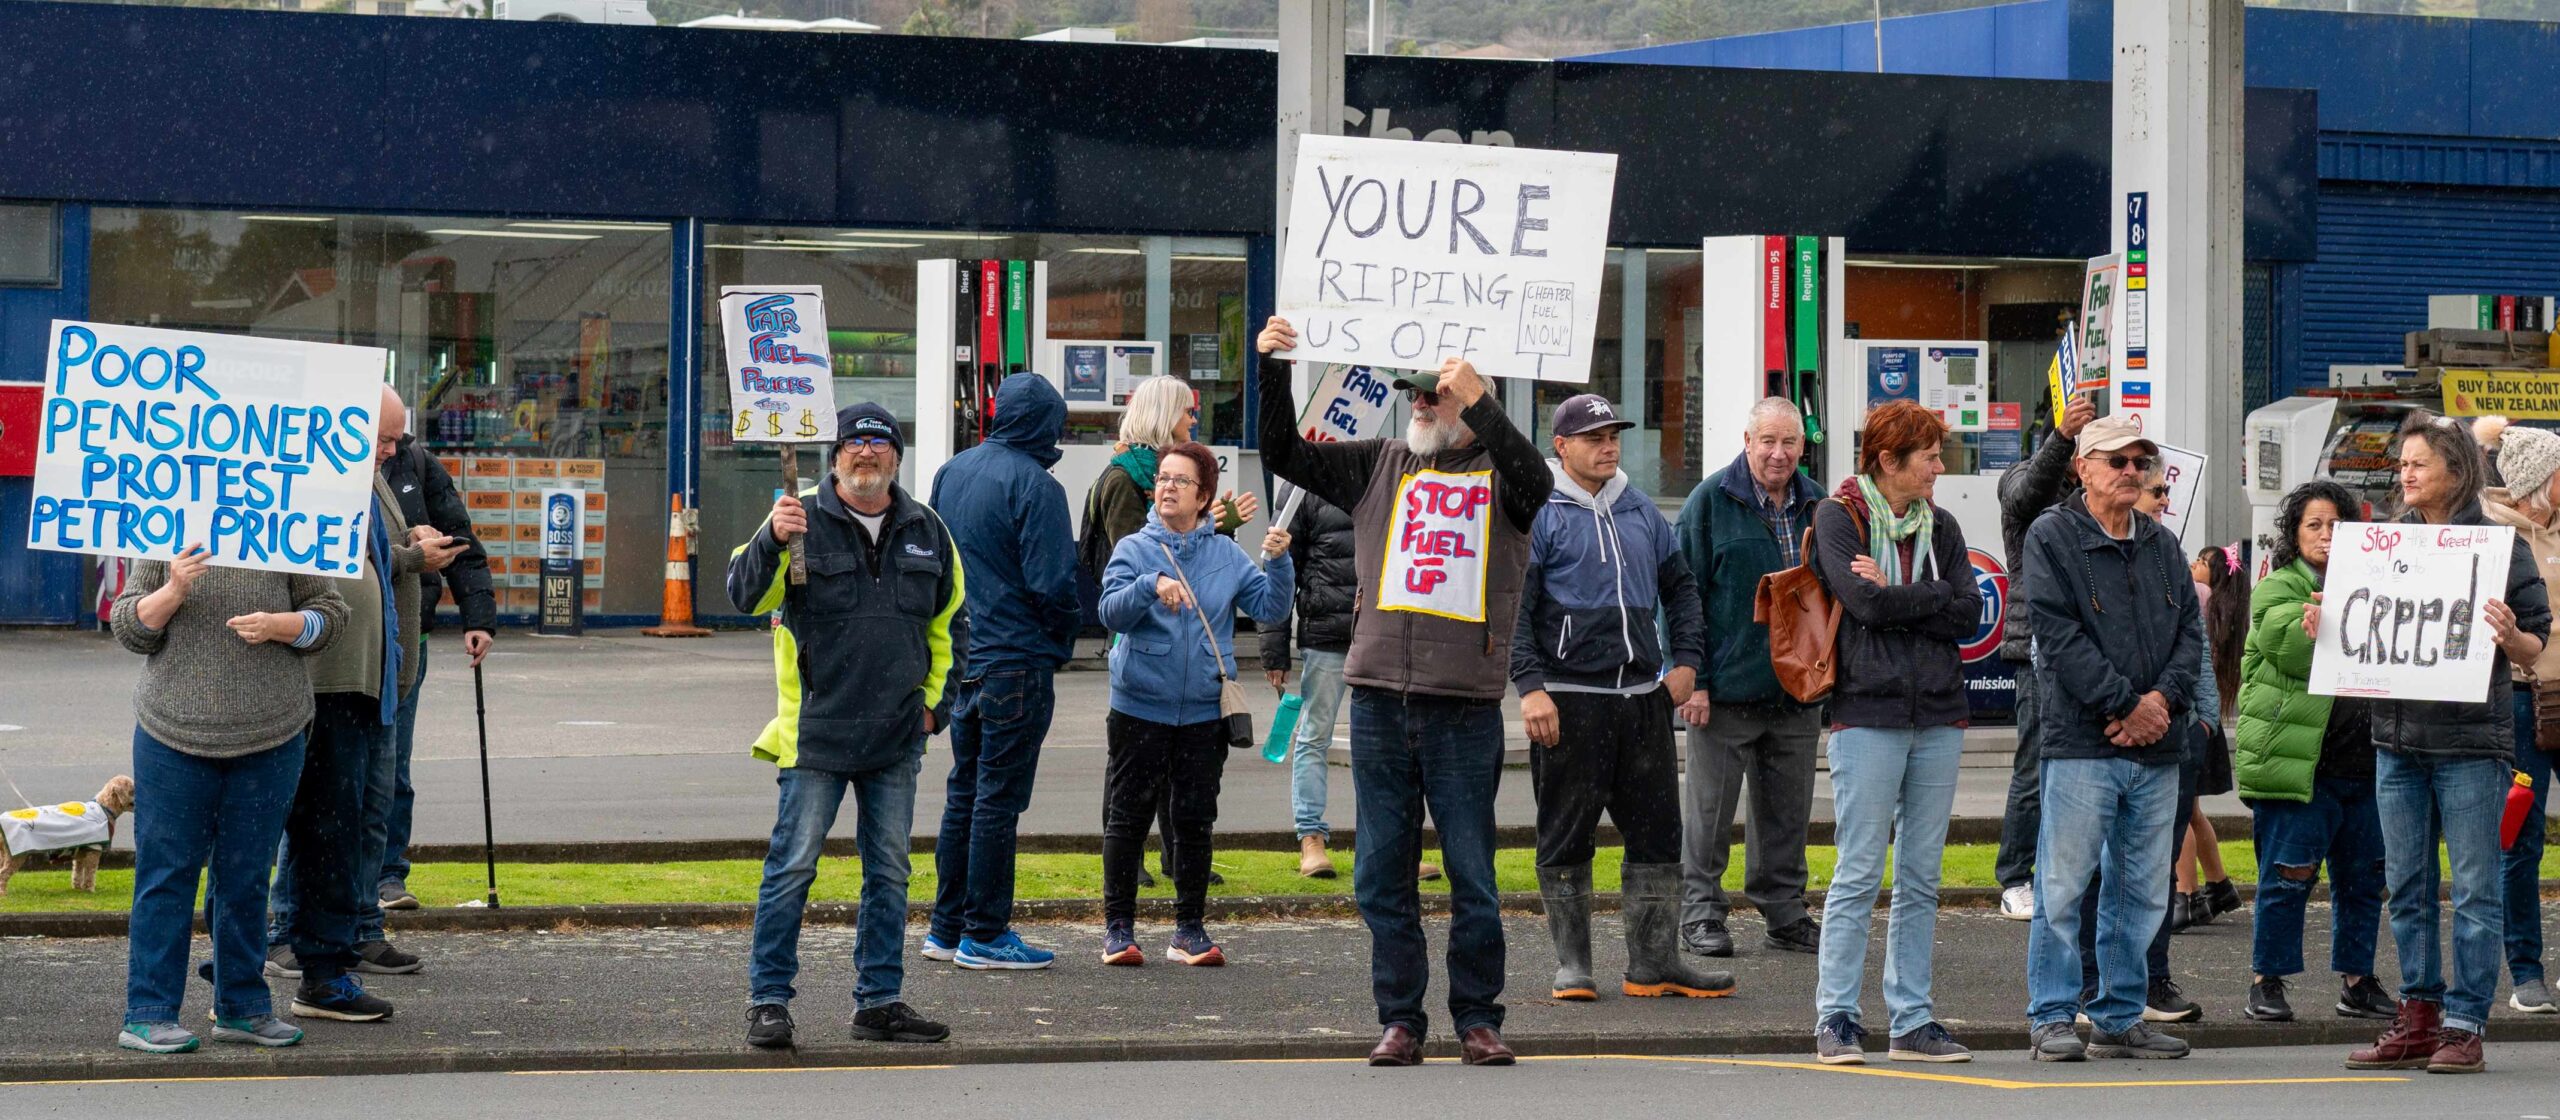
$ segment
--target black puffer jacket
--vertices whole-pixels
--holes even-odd
[[[1287,624],[1262,629],[1262,666],[1267,670],[1287,670],[1292,666],[1292,634],[1297,647],[1340,654],[1349,650],[1358,582],[1353,527],[1349,514],[1309,493],[1301,506],[1290,550],[1295,568],[1296,592],[1295,611]]]
[[[1868,554],[1864,503],[1851,483],[1844,483],[1847,495],[1818,503],[1813,511],[1815,572],[1844,608],[1839,626],[1837,683],[1830,699],[1832,723],[1845,727],[1921,729],[1962,724],[1970,715],[1958,645],[1978,628],[1982,604],[1960,524],[1944,508],[1936,508],[1928,579],[1887,587],[1851,573],[1853,561]]]
[[[2029,661],[2031,630],[2027,616],[2024,562],[2026,534],[2037,518],[2079,489],[2072,471],[2075,443],[2054,430],[2047,430],[2034,455],[2009,466],[1998,479],[1997,492],[2005,561],[2012,586],[2004,610],[2004,636],[1998,652],[2004,659],[2021,665]]]
[[[2488,757],[2506,759],[2514,753],[2510,663],[2503,652],[2494,652],[2487,697],[2482,702],[2424,701],[2375,701],[2370,712],[2375,746],[2405,754],[2441,758]],[[2552,623],[2547,591],[2528,538],[2522,533],[2515,535],[2503,599],[2515,616],[2518,628],[2548,640]],[[2448,525],[2493,525],[2476,499],[2449,519]],[[2475,604],[2476,647],[2490,636],[2485,619],[2479,618]],[[2398,520],[2422,524],[2422,517],[2413,511]]]

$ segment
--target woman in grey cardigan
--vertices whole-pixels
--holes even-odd
[[[110,626],[123,646],[148,658],[135,694],[135,885],[130,919],[127,1006],[118,1046],[153,1053],[192,1052],[199,1040],[179,1024],[197,879],[211,865],[208,913],[214,947],[215,1040],[267,1046],[293,1046],[303,1033],[275,1016],[262,972],[270,866],[301,774],[305,727],[312,715],[313,695],[304,657],[328,645],[344,623],[346,606],[329,578],[208,565],[209,553],[199,544],[171,562],[139,562],[115,603]]]

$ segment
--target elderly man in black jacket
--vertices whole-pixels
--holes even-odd
[[[2016,744],[1994,871],[2002,892],[1999,914],[2006,919],[2025,920],[2033,916],[2034,853],[2040,818],[2037,742],[2039,688],[2031,664],[2031,637],[2025,605],[2023,556],[2027,531],[2037,518],[2060,503],[2078,485],[2073,469],[2076,437],[2095,415],[2094,405],[2086,395],[2074,395],[2033,456],[2013,464],[2000,477],[1997,488],[2006,565],[2015,585],[2006,605],[2004,636],[1998,652],[2016,676],[2014,708]]]
[[[469,512],[448,471],[409,434],[381,468],[408,525],[428,525],[466,547],[446,569],[421,573],[420,634],[433,633],[443,591],[450,586],[461,617],[465,650],[473,666],[479,665],[493,646],[497,619],[486,551],[473,534]],[[402,695],[397,713],[395,779],[387,842],[376,889],[382,910],[414,910],[420,903],[404,884],[411,865],[405,856],[412,829],[414,798],[411,769],[419,687]],[[416,648],[420,686],[430,665],[428,643],[421,641]]]

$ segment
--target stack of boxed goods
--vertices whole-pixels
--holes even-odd
[[[473,531],[486,549],[499,614],[509,616],[531,616],[535,610],[541,557],[541,493],[552,488],[584,491],[583,596],[586,611],[600,612],[606,554],[606,494],[604,460],[464,456],[444,458],[448,472],[454,477],[473,520]]]

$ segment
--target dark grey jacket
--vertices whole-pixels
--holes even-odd
[[[2022,664],[2029,660],[2030,631],[2026,616],[2023,562],[2025,536],[2036,519],[2078,489],[2071,469],[2075,442],[2049,430],[2034,455],[2009,466],[1996,484],[2005,561],[2011,581],[2011,592],[2005,604],[2005,631],[1998,653],[2009,661]]]
[[[2492,646],[2494,657],[2487,696],[2481,702],[2421,701],[2375,701],[2370,712],[2375,746],[2404,754],[2442,758],[2473,757],[2510,758],[2514,752],[2511,668],[2507,657]],[[2553,622],[2546,589],[2529,540],[2521,532],[2515,536],[2503,599],[2515,615],[2518,628],[2548,640]],[[2450,525],[2493,525],[2476,499],[2448,520]],[[2475,633],[2486,643],[2489,629],[2481,620]],[[2423,519],[2413,511],[2398,520],[2418,524]]]
[[[1262,667],[1266,670],[1287,670],[1292,666],[1292,633],[1297,648],[1341,654],[1349,649],[1358,581],[1355,559],[1356,546],[1350,514],[1310,493],[1301,507],[1290,548],[1296,579],[1295,609],[1290,622],[1261,629]]]
[[[2112,539],[2088,511],[2084,495],[2076,493],[2037,519],[2027,534],[2024,556],[2030,625],[2038,650],[2040,681],[2039,753],[2042,758],[2128,758],[2150,766],[2179,762],[2184,746],[2183,728],[2202,660],[2200,612],[2180,542],[2148,516],[2133,513],[2131,540]],[[2131,749],[2115,747],[2103,733],[2108,722],[2128,715],[2150,691],[2159,691],[2168,705],[2172,732],[2153,744]]]
[[[1818,503],[1813,509],[1813,552],[1817,576],[1844,607],[1838,634],[1838,675],[1829,703],[1832,723],[1843,727],[1930,728],[1960,724],[1970,717],[1958,645],[1980,625],[1981,601],[1961,526],[1944,508],[1935,509],[1931,578],[1888,588],[1852,573],[1850,565],[1867,551],[1862,508],[1854,515],[1849,502],[1864,503],[1854,495]]]

